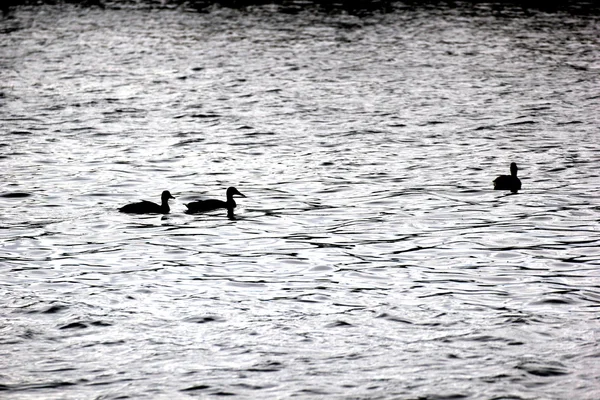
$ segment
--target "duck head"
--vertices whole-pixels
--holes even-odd
[[[175,197],[171,195],[172,194],[168,191],[166,190],[162,192],[161,199],[164,202],[169,200],[167,199],[175,199]]]
[[[234,187],[229,187],[227,190],[226,195],[228,199],[233,198],[234,195],[238,196],[243,197],[245,198],[246,196],[240,192]]]

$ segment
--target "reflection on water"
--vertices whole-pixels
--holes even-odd
[[[597,345],[600,253],[598,186],[598,17],[480,7],[465,9],[400,8],[393,12],[362,15],[301,10],[292,16],[268,6],[241,11],[215,7],[205,14],[190,13],[180,8],[84,8],[62,5],[15,9],[11,17],[1,21],[0,112],[3,140],[0,144],[0,296],[3,304],[0,328],[0,389],[10,398],[238,396],[245,398],[597,398],[600,394]],[[188,216],[185,203],[220,195],[231,185],[246,195],[230,220],[225,209]],[[129,215],[118,213],[119,206],[159,195],[165,189],[175,196],[168,215]],[[518,162],[523,189],[517,193],[493,191],[492,179],[507,172],[510,162]]]

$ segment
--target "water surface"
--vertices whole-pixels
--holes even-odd
[[[442,9],[398,7],[394,12],[357,16],[306,10],[291,15],[268,6],[241,11],[216,8],[207,13],[139,7],[97,9],[65,6],[20,7],[1,22],[0,47],[0,272],[0,388],[5,398],[183,398],[190,397],[380,399],[592,399],[599,398],[600,206],[598,202],[600,29],[598,17],[480,6]],[[202,198],[223,198],[227,186],[235,186],[248,197],[239,201],[233,221],[224,211],[187,216],[184,203]],[[134,216],[117,213],[118,207],[142,198],[158,202],[163,189],[176,195],[169,215]],[[516,195],[491,190],[494,177],[508,172],[512,160],[519,164],[523,190]]]

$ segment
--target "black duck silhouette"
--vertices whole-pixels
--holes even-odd
[[[209,211],[224,208],[228,209],[228,215],[233,215],[233,209],[237,206],[233,196],[247,197],[240,192],[234,187],[229,187],[226,192],[226,201],[216,199],[200,200],[186,204],[187,209],[188,207],[187,213],[197,213]]]
[[[169,191],[163,191],[161,197],[161,205],[148,201],[144,200],[140,202],[134,203],[129,204],[119,208],[119,211],[124,213],[141,214],[166,214],[170,212],[170,208],[168,204],[168,199],[172,199],[176,198],[172,196]]]
[[[495,190],[509,190],[514,193],[521,189],[521,182],[517,176],[518,167],[517,167],[516,163],[512,162],[510,166],[511,175],[500,175],[493,181]]]

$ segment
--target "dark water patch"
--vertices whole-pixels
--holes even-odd
[[[103,321],[94,321],[89,323],[91,324],[89,325],[94,326],[103,327],[112,326],[112,323],[110,323]]]
[[[533,304],[538,305],[568,305],[577,303],[573,300],[562,298],[549,298],[551,299],[546,299],[534,302]]]
[[[103,327],[110,326],[113,324],[102,321],[94,321],[92,322],[75,322],[64,325],[59,327],[60,330],[81,329],[86,329],[91,326],[96,326]]]
[[[473,336],[466,338],[470,341],[481,342],[488,342],[486,343],[493,342],[506,342],[511,340],[505,338],[488,335],[475,335],[477,336]]]
[[[276,361],[267,361],[252,365],[254,366],[248,368],[247,370],[251,372],[274,372],[282,370],[282,369],[286,367],[281,363]]]
[[[33,194],[30,193],[22,192],[11,192],[7,193],[4,193],[0,194],[0,197],[5,198],[24,198],[29,197]]]
[[[212,387],[208,385],[204,385],[200,384],[202,385],[197,385],[189,387],[190,388],[181,389],[181,391],[186,392],[198,391],[202,391],[207,390],[211,388]]]
[[[58,104],[54,104],[56,105],[52,105],[45,108],[45,110],[50,111],[59,111],[64,110],[67,106],[68,105]]]
[[[204,135],[201,133],[203,132],[195,131],[187,131],[183,132],[179,132],[174,136],[177,137],[182,137],[195,136],[195,137]]]
[[[54,305],[47,306],[39,310],[34,311],[30,311],[32,312],[44,314],[56,314],[61,312],[69,308],[68,306],[60,304],[52,304]]]
[[[96,128],[91,126],[80,126],[82,127],[77,127],[69,129],[68,132],[75,132],[73,133],[82,132],[91,132],[95,130],[96,130]]]
[[[114,136],[114,133],[110,132],[93,132],[91,135],[94,137],[104,138],[105,137],[110,137]],[[97,129],[98,128],[90,127],[88,128],[86,128],[90,131],[96,131]]]
[[[421,124],[423,126],[434,125],[432,126],[444,124],[448,122],[433,120],[431,121],[427,121]]]
[[[50,389],[58,389],[78,385],[78,382],[60,381],[54,381],[50,382],[33,384],[25,384],[5,385],[9,389],[5,389],[16,392],[25,391],[36,391]]]
[[[434,394],[426,396],[425,400],[457,400],[469,398],[473,397],[471,395],[463,394],[454,394],[450,393],[452,394]]]
[[[192,144],[204,142],[207,139],[203,138],[196,138],[192,139],[184,140],[182,141],[172,145],[174,147],[179,147],[186,146]]]
[[[292,300],[304,303],[320,303],[324,301],[321,299],[311,298],[308,296],[298,296],[296,297],[290,297],[284,298],[287,299]],[[279,300],[284,299],[280,297]]]
[[[576,15],[587,15],[600,12],[600,7],[591,1],[556,1],[546,2],[538,0],[511,0],[481,5],[479,1],[467,1],[455,3],[451,3],[434,0],[423,1],[419,0],[408,0],[400,3],[390,0],[373,1],[369,0],[275,0],[267,2],[263,0],[173,0],[160,4],[150,0],[135,1],[136,9],[161,9],[173,10],[185,5],[187,10],[195,10],[204,14],[210,11],[217,4],[223,7],[243,10],[249,7],[263,6],[267,4],[275,8],[280,14],[297,15],[309,10],[320,11],[326,13],[344,13],[366,17],[378,13],[385,13],[403,10],[417,12],[441,10],[451,8],[475,15],[482,12],[493,12],[498,15],[514,16],[525,10],[533,12],[540,11],[551,13],[566,12]],[[110,10],[131,9],[131,2],[124,1],[70,0],[70,3],[93,9]],[[11,0],[6,6],[2,7],[3,15],[11,18],[14,6],[31,5],[55,4],[55,0]],[[360,23],[343,21],[336,24],[339,28],[354,29],[364,26]],[[192,71],[201,71],[205,67],[193,67]]]
[[[207,119],[217,118],[221,118],[223,116],[222,115],[214,113],[196,113],[198,114],[193,114],[189,115],[190,118]]]
[[[77,322],[73,322],[60,327],[58,328],[62,330],[69,329],[84,329],[88,327],[88,325],[83,323]]]
[[[85,196],[94,197],[115,197],[115,193],[109,192],[96,192],[94,193],[86,193]]]
[[[518,325],[523,324],[527,325],[531,323],[531,321],[529,318],[520,316],[512,316],[514,317],[509,317],[504,320],[502,324],[516,324]]]
[[[548,364],[544,364],[537,362],[524,362],[514,368],[522,370],[532,375],[543,377],[555,377],[569,374],[568,369],[563,365],[558,363]]]
[[[354,326],[354,325],[348,322],[340,320],[339,320],[325,326],[328,328],[347,327],[349,327]]]
[[[495,130],[498,129],[498,126],[494,125],[481,125],[483,126],[479,126],[473,129],[475,131],[491,130]]]
[[[235,387],[236,387],[247,390],[256,391],[263,390],[274,387],[278,384],[259,385],[255,385],[244,383],[239,383],[241,384],[236,384]]]
[[[124,114],[143,114],[147,113],[147,110],[139,109],[131,107],[124,107],[122,108],[117,108],[113,110],[103,112],[103,115]]]
[[[308,388],[310,389],[303,389],[298,391],[301,395],[318,396],[326,396],[332,394],[329,392],[324,390],[316,389]],[[293,395],[292,395],[291,397],[297,397]]]
[[[549,173],[560,172],[564,171],[568,169],[567,167],[556,167],[546,171]]]
[[[211,394],[214,396],[227,397],[233,396],[237,396],[237,394],[233,392],[221,391],[217,391]]]
[[[185,322],[195,323],[198,324],[202,324],[212,322],[220,322],[224,321],[223,319],[218,317],[212,316],[199,316],[197,317],[189,317],[185,319]]]
[[[413,322],[409,320],[396,316],[386,313],[382,313],[375,317],[377,318],[381,318],[389,321],[402,323],[405,324],[413,324]]]
[[[524,120],[526,121],[521,121],[509,122],[504,125],[508,126],[512,126],[527,125],[533,125],[538,123],[538,121],[530,120]]]
[[[278,135],[274,132],[251,132],[243,134],[248,137],[263,136],[273,136]]]
[[[585,122],[578,120],[575,120],[571,121],[561,121],[557,122],[558,127],[559,126],[570,125],[575,125],[582,124]]]

